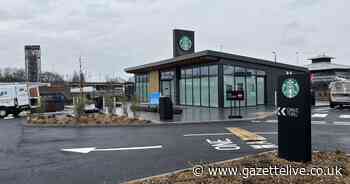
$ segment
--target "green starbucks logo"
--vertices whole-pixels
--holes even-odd
[[[182,50],[186,51],[190,50],[192,46],[192,42],[190,38],[187,36],[182,36],[179,41],[179,45]]]
[[[297,80],[290,78],[285,80],[284,80],[282,85],[282,89],[281,89],[284,96],[288,98],[292,98],[296,97],[299,93],[300,89],[300,87],[297,81]]]

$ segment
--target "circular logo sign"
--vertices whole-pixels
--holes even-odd
[[[179,45],[182,50],[186,51],[190,50],[192,46],[192,42],[190,38],[187,36],[182,36],[179,41]]]
[[[288,98],[292,98],[296,97],[299,93],[300,89],[300,87],[297,81],[297,80],[290,78],[285,80],[284,80],[282,85],[282,89],[281,89],[284,96]]]

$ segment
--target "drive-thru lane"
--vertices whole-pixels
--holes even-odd
[[[35,184],[48,183],[93,183],[110,184],[162,173],[184,168],[191,167],[190,163],[205,161],[218,161],[225,160],[269,150],[265,148],[251,146],[245,141],[232,133],[229,128],[237,127],[262,136],[272,145],[277,145],[277,123],[234,122],[179,125],[153,126],[147,127],[81,128],[30,128],[21,126],[23,119],[14,119],[10,120],[0,120],[0,149],[0,180],[5,183],[31,183]],[[320,150],[340,149],[350,152],[350,138],[349,134],[350,126],[335,126],[313,125],[313,149]],[[85,154],[66,152],[61,152],[62,148],[75,148],[94,147],[98,149],[143,147],[158,146],[162,147],[155,149],[117,150],[109,151],[93,151]],[[218,145],[226,145],[225,149],[217,149]]]

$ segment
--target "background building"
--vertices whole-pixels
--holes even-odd
[[[135,74],[135,93],[141,102],[148,102],[150,93],[159,92],[164,96],[169,96],[175,105],[180,105],[210,107],[230,107],[230,101],[226,101],[226,89],[227,85],[231,85],[235,89],[242,89],[245,93],[245,99],[240,105],[245,106],[270,105],[275,104],[275,92],[278,76],[286,74],[287,72],[298,73],[308,73],[308,69],[306,68],[280,63],[249,57],[226,53],[208,50],[198,52],[194,52],[194,33],[190,31],[174,30],[174,57],[169,59],[163,60],[125,69],[126,72]],[[184,53],[177,52],[182,49]]]
[[[334,60],[334,57],[332,57],[328,56],[324,54],[319,56],[315,57],[309,59],[312,63],[306,66],[309,70],[311,74],[312,86],[313,91],[315,92],[315,96],[317,100],[327,100],[328,102],[329,92],[328,87],[330,83],[330,82],[343,79],[350,79],[350,66],[336,64],[331,62],[333,58]]]
[[[38,45],[29,45],[25,46],[25,68],[26,78],[27,82],[40,82],[41,64],[41,53],[40,46]]]

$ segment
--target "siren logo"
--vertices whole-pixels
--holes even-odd
[[[181,49],[185,51],[189,51],[190,50],[192,46],[192,42],[190,38],[187,36],[182,36],[179,41],[179,45]]]
[[[284,79],[282,86],[282,92],[284,96],[288,98],[292,98],[296,97],[299,93],[300,89],[300,87],[297,81],[297,80],[290,78],[285,80]]]

